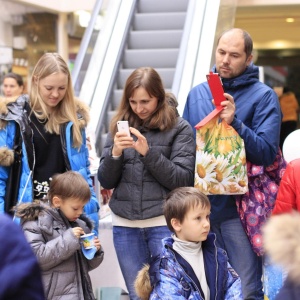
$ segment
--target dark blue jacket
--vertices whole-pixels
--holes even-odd
[[[277,95],[271,88],[259,81],[259,70],[257,66],[251,64],[241,75],[235,78],[226,79],[222,79],[225,92],[233,96],[236,108],[235,117],[231,125],[244,140],[247,160],[256,165],[268,166],[274,162],[276,154],[278,150],[280,130],[282,115]],[[215,108],[212,102],[212,96],[207,81],[194,87],[189,93],[183,114],[183,118],[189,122],[195,131],[195,126]],[[238,217],[234,196],[219,196],[209,196],[212,205],[211,224]],[[215,66],[211,71],[216,72]]]
[[[181,257],[173,248],[174,239],[170,238],[166,238],[162,240],[163,248],[161,255],[150,267],[149,273],[150,275],[151,285],[153,288],[150,298],[151,300],[162,299],[168,299],[177,300],[190,299],[197,300],[204,299],[200,284],[192,268],[186,260]],[[240,279],[233,269],[229,265],[227,256],[225,251],[216,247],[216,235],[212,233],[208,235],[207,240],[202,242],[202,246],[205,272],[207,281],[210,291],[210,299],[219,300],[223,299],[238,300],[243,299],[241,289],[241,283]]]
[[[45,299],[40,269],[36,258],[30,246],[26,240],[22,231],[21,227],[14,223],[11,218],[4,214],[0,214],[0,255],[1,259],[0,268],[0,300],[17,300],[21,299],[26,300],[41,300]]]

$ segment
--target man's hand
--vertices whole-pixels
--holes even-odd
[[[233,97],[230,94],[224,93],[224,97],[225,96],[227,100],[226,101],[222,101],[221,104],[223,108],[223,109],[220,114],[220,118],[226,122],[227,124],[231,124],[232,120],[233,121],[235,113],[235,105]]]

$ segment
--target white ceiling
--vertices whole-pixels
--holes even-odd
[[[86,10],[90,11],[94,8],[95,0],[0,0],[0,4],[8,7],[17,8],[16,13],[25,8],[31,12],[35,10],[51,12],[56,13],[66,13],[73,12],[77,10]],[[14,9],[10,11],[15,11]]]

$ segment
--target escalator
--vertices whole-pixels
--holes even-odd
[[[119,104],[126,79],[134,69],[143,66],[150,66],[155,68],[161,76],[166,90],[171,91],[177,96],[179,104],[179,112],[182,113],[187,94],[191,87],[205,79],[205,75],[211,66],[211,56],[215,40],[214,40],[217,24],[220,1],[176,0],[113,0],[107,9],[106,18],[103,28],[94,42],[93,53],[88,55],[90,63],[85,73],[77,70],[78,76],[73,78],[74,86],[80,89],[79,98],[87,102],[91,109],[91,125],[96,133],[96,147],[98,156],[104,144],[108,130],[110,121]],[[94,10],[94,14],[99,14],[101,9],[98,2],[98,11]]]

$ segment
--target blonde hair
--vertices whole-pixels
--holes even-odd
[[[74,147],[79,148],[82,143],[82,137],[77,116],[77,109],[74,97],[70,72],[66,63],[58,53],[45,53],[38,61],[33,71],[31,80],[30,101],[31,107],[37,118],[47,120],[45,128],[48,132],[53,133],[60,134],[60,128],[62,124],[72,121],[73,125],[72,127],[73,133],[73,143]],[[39,92],[39,84],[40,80],[56,73],[63,73],[67,75],[68,83],[64,98],[53,110],[50,115],[47,111],[46,106]]]
[[[177,101],[175,97],[172,93],[166,93],[160,76],[155,69],[148,67],[140,67],[131,73],[126,82],[121,101],[116,115],[112,119],[110,126],[110,133],[114,136],[117,130],[116,125],[118,120],[128,120],[131,127],[137,128],[141,125],[150,129],[159,129],[162,131],[170,129],[175,126],[177,118],[177,113],[176,106],[169,104],[172,103],[176,103]],[[158,100],[157,108],[149,118],[145,120],[141,120],[132,110],[128,99],[133,95],[134,91],[139,87],[143,87],[151,97],[156,97]]]

